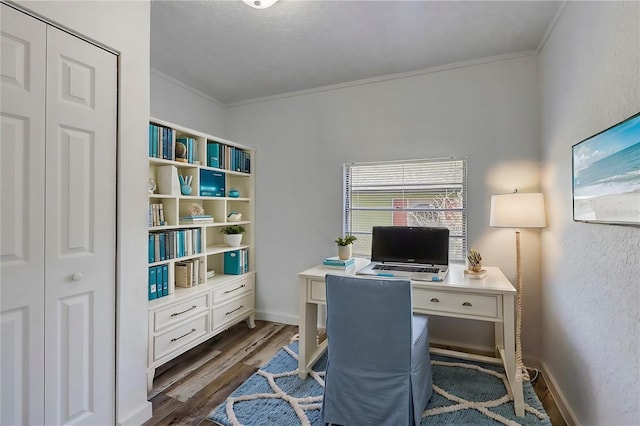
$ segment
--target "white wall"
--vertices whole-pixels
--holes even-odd
[[[147,262],[145,236],[147,232],[146,221],[147,195],[146,190],[149,99],[150,10],[148,2],[107,1],[103,2],[36,2],[18,2],[25,9],[45,17],[50,21],[120,52],[119,61],[118,167],[117,212],[117,248],[118,252],[117,281],[117,419],[120,424],[140,424],[151,416],[151,404],[146,399],[147,311],[146,266]]]
[[[171,122],[218,137],[225,138],[224,115],[224,107],[214,99],[194,90],[183,84],[153,69],[151,75],[151,117]]]
[[[490,196],[497,193],[510,193],[516,187],[525,192],[538,190],[539,176],[538,113],[536,56],[524,56],[418,75],[313,92],[228,107],[226,126],[228,138],[257,148],[256,180],[257,190],[257,308],[259,318],[297,324],[298,318],[298,272],[318,263],[326,256],[335,255],[334,239],[341,233],[342,203],[342,164],[346,162],[468,156],[469,190],[469,248],[476,247],[482,252],[487,264],[499,266],[515,282],[515,237],[513,231],[488,228]],[[525,274],[527,278],[523,341],[526,357],[537,359],[539,352],[539,235],[535,232],[523,232]],[[433,340],[489,348],[493,341],[493,324],[435,318],[431,321]]]
[[[541,103],[541,130],[543,173],[543,189],[547,197],[549,226],[543,231],[542,335],[544,368],[563,401],[571,407],[569,414],[579,425],[640,425],[639,396],[640,383],[639,292],[640,263],[638,256],[640,244],[640,228],[607,225],[576,223],[572,222],[571,153],[572,145],[640,111],[640,2],[569,2],[562,16],[540,55]]]

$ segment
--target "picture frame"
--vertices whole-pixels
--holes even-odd
[[[596,223],[635,226],[640,226],[640,112],[572,146],[572,176],[573,220],[577,222]]]

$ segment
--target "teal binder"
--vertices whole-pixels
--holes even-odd
[[[162,265],[162,296],[167,296],[168,294],[168,265],[164,264],[166,265]]]
[[[207,142],[207,166],[211,167],[220,168],[219,157],[219,144],[215,142]]]
[[[148,299],[151,300],[156,299],[157,295],[156,286],[156,267],[150,267],[149,270],[149,281],[148,286],[149,292]]]
[[[243,273],[242,271],[241,262],[240,250],[234,250],[236,251],[224,252],[224,274],[239,275]]]

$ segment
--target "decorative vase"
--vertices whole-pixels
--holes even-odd
[[[349,245],[341,246],[343,245],[338,245],[338,255],[339,259],[344,260],[346,260],[352,257],[352,244],[347,244]]]
[[[238,212],[232,211],[227,217],[227,221],[230,222],[237,222],[241,220],[242,216],[242,214]]]
[[[242,239],[243,234],[225,234],[224,237],[224,241],[227,245],[232,247],[236,247],[240,246]]]
[[[481,264],[477,264],[475,265],[470,267],[470,270],[474,272],[480,272],[482,270],[482,266]]]

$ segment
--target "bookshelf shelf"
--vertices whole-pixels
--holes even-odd
[[[156,368],[234,324],[244,320],[250,328],[254,327],[255,303],[255,211],[254,205],[255,183],[251,172],[255,159],[255,152],[252,148],[165,121],[151,118],[149,128],[149,179],[156,183],[156,190],[148,195],[149,237],[148,328],[148,387],[152,387]],[[226,246],[220,228],[232,224],[242,225],[246,230],[240,247]],[[211,216],[214,222],[182,223],[181,218],[203,214]],[[185,328],[199,330],[188,339],[177,339]],[[231,212],[241,213],[243,221],[227,222],[226,219]],[[240,197],[228,197],[228,191],[232,188],[240,191]],[[190,180],[191,193],[183,191],[182,183]],[[225,314],[231,310],[235,313],[231,317]],[[177,161],[181,154],[185,161]]]

